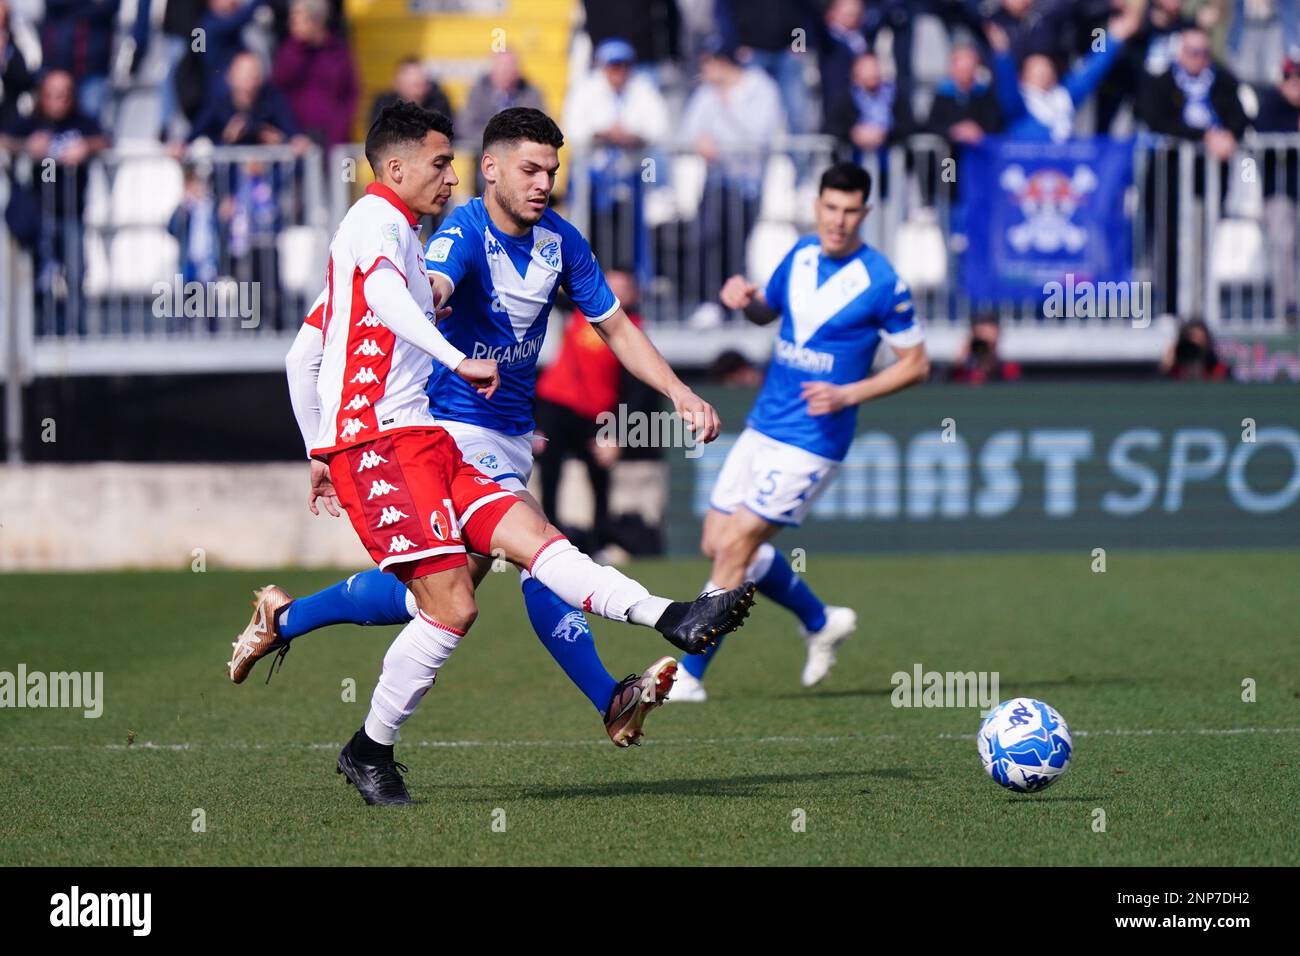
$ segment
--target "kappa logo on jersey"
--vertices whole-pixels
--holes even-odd
[[[540,237],[534,250],[550,268],[558,270],[561,266],[561,246],[559,240],[552,235]]]
[[[345,410],[353,411],[357,411],[370,406],[371,402],[366,396],[358,394],[349,402],[344,406]]]
[[[569,643],[575,643],[588,629],[587,624],[582,611],[572,610],[562,617],[553,630],[552,639],[561,639]]]
[[[371,500],[378,496],[383,496],[395,491],[400,490],[400,488],[390,483],[385,479],[373,480],[367,500]]]
[[[361,367],[350,381],[350,384],[370,384],[378,382],[379,378],[372,368],[368,367]]]
[[[485,240],[485,254],[490,258],[498,258],[505,255],[505,250],[502,244],[488,234]]]
[[[895,295],[904,297],[895,305],[894,312],[903,313],[911,309],[913,305],[911,297],[910,289],[906,282],[900,277],[895,286]]]
[[[360,431],[368,427],[357,418],[349,418],[344,421],[340,434],[341,439],[345,441],[352,441]]]
[[[357,471],[358,473],[362,471],[388,463],[388,460],[379,455],[376,451],[368,450],[361,456]]]
[[[365,355],[369,357],[384,356],[388,353],[383,351],[375,340],[371,339],[364,339],[353,352],[354,355]]]
[[[450,254],[453,246],[453,239],[444,236],[440,238],[436,238],[430,243],[425,257],[430,261],[435,262],[445,262]]]
[[[367,311],[363,316],[358,319],[355,326],[374,328],[382,324],[378,317],[373,314],[373,312]]]
[[[460,227],[456,226],[452,226],[438,231],[440,235],[444,234],[449,235],[453,235],[457,237],[464,238]]]
[[[408,515],[395,506],[388,506],[382,509],[381,515],[376,527],[381,528],[409,517]]]
[[[417,545],[403,534],[399,534],[391,539],[389,544],[388,553],[399,553],[411,549]]]
[[[435,510],[430,518],[430,524],[432,532],[439,541],[445,541],[449,530],[447,520],[441,512]]]

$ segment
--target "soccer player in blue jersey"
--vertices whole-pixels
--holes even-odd
[[[836,648],[856,629],[856,614],[851,608],[825,606],[769,541],[784,527],[799,525],[836,475],[852,441],[859,406],[926,380],[930,365],[908,287],[880,252],[860,241],[860,228],[870,208],[871,176],[853,163],[838,163],[823,173],[815,206],[816,234],[799,239],[762,290],[739,275],[729,278],[720,293],[721,302],[757,324],[780,323],[767,376],[745,427],[719,471],[705,519],[701,547],[714,564],[706,590],[754,580],[760,592],[796,614],[808,651],[801,679],[806,688],[821,682],[835,662]],[[685,658],[671,700],[700,702],[707,698],[701,680],[720,642],[704,653]],[[889,344],[899,359],[881,372],[870,374],[879,341]]]
[[[667,397],[699,441],[712,441],[721,430],[717,412],[682,383],[642,331],[631,322],[607,284],[588,243],[575,228],[548,207],[564,138],[554,121],[537,109],[511,108],[494,115],[484,133],[481,167],[485,194],[451,212],[428,242],[424,255],[444,338],[470,358],[496,360],[501,383],[489,402],[435,365],[427,390],[434,419],[454,438],[467,461],[542,512],[525,487],[532,469],[531,435],[537,359],[557,289],[563,288],[630,373]],[[662,703],[678,669],[672,657],[658,660],[643,673],[616,681],[599,660],[583,608],[569,606],[525,572],[520,577],[530,622],[550,654],[602,715],[612,742],[625,747],[639,739],[647,712]],[[319,593],[295,600],[274,585],[259,591],[253,618],[238,642],[230,667],[231,680],[242,682],[258,659],[312,630],[335,623],[406,624],[416,613],[405,585],[377,569],[357,574]],[[326,470],[312,466],[311,510],[319,498],[333,512],[334,491]],[[491,562],[480,557],[471,566],[476,581],[481,581]],[[290,352],[289,364],[310,365],[312,355]],[[303,349],[312,350],[320,336],[305,332]]]

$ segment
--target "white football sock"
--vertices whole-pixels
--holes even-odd
[[[408,589],[406,593],[405,602],[406,611],[412,619],[417,618],[419,609],[417,601],[413,593]]]
[[[463,633],[436,622],[423,613],[419,613],[399,634],[386,653],[379,681],[373,692],[370,711],[365,722],[366,734],[377,743],[390,745],[395,741],[398,728],[411,714],[423,696],[433,684],[438,671],[463,637]]]
[[[756,549],[752,560],[745,572],[745,580],[757,582],[763,578],[771,568],[775,555],[775,547],[770,543],[765,542]]]
[[[705,583],[700,592],[701,595],[706,594],[712,591],[718,590],[717,585],[710,579],[705,582]]]
[[[598,565],[564,538],[557,538],[540,548],[528,570],[534,578],[570,605],[609,619],[652,626],[670,602],[666,599],[652,597],[646,588],[612,567]],[[637,611],[630,617],[629,613],[634,607]]]

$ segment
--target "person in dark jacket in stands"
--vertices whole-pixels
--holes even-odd
[[[976,144],[987,135],[999,132],[1003,125],[1001,112],[997,97],[990,84],[981,82],[979,78],[980,56],[978,49],[971,44],[957,44],[952,48],[948,76],[938,84],[926,125],[929,131],[948,140],[951,144]]]
[[[440,113],[449,117],[453,115],[450,102],[444,90],[433,78],[418,57],[408,57],[400,62],[395,72],[393,86],[389,91],[378,94],[373,101],[369,117],[371,125],[383,109],[400,101],[414,102],[425,109]]]
[[[299,130],[326,147],[350,142],[359,92],[359,86],[350,50],[345,40],[329,28],[329,9],[326,0],[293,0],[290,17],[290,36],[282,42],[274,57],[272,83],[287,100]]]
[[[121,4],[119,0],[46,0],[44,18],[41,24],[42,69],[66,71],[75,79],[79,112],[101,121],[108,98],[110,65],[115,27]]]
[[[236,55],[229,67],[220,92],[197,119],[191,132],[191,140],[205,137],[217,145],[272,145],[291,141],[297,148],[305,150],[311,142],[298,135],[298,129],[291,112],[280,93],[265,82],[265,76],[261,61],[255,53],[244,52]]]
[[[1210,36],[1201,29],[1193,28],[1183,31],[1175,63],[1163,75],[1146,79],[1140,94],[1137,115],[1152,131],[1181,139],[1202,142],[1211,156],[1226,162],[1233,154],[1249,123],[1238,97],[1238,82],[1227,68],[1212,59]]]
[[[841,98],[850,87],[854,60],[872,49],[865,32],[865,13],[863,0],[832,0],[823,18],[823,32],[817,49],[821,84],[823,125],[829,119]]]
[[[861,54],[854,62],[851,86],[836,100],[826,130],[859,152],[864,154],[881,148],[911,133],[914,127],[907,93],[885,78],[878,58],[873,52]]]
[[[11,32],[9,0],[0,0],[0,129],[4,129],[17,118],[17,97],[33,89],[33,80],[25,59],[15,43]]]
[[[675,0],[584,0],[586,16],[585,28],[595,49],[608,39],[621,39],[631,44],[635,52],[635,60],[642,67],[654,67],[680,58],[681,17]]]
[[[1294,325],[1300,317],[1300,257],[1297,246],[1297,205],[1300,200],[1300,150],[1293,146],[1285,149],[1270,149],[1264,156],[1264,186],[1266,227],[1269,243],[1270,274],[1276,310],[1281,313]],[[1300,134],[1300,51],[1283,61],[1281,82],[1261,94],[1259,111],[1252,125],[1261,134]]]

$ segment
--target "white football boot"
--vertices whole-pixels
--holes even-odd
[[[707,702],[708,696],[702,682],[682,668],[677,671],[676,681],[673,686],[671,695],[667,697],[667,702]]]
[[[855,631],[857,624],[856,612],[849,607],[826,606],[826,623],[820,631],[812,632],[800,627],[807,649],[807,657],[801,676],[801,683],[806,688],[813,687],[824,679],[835,663],[837,648]]]

